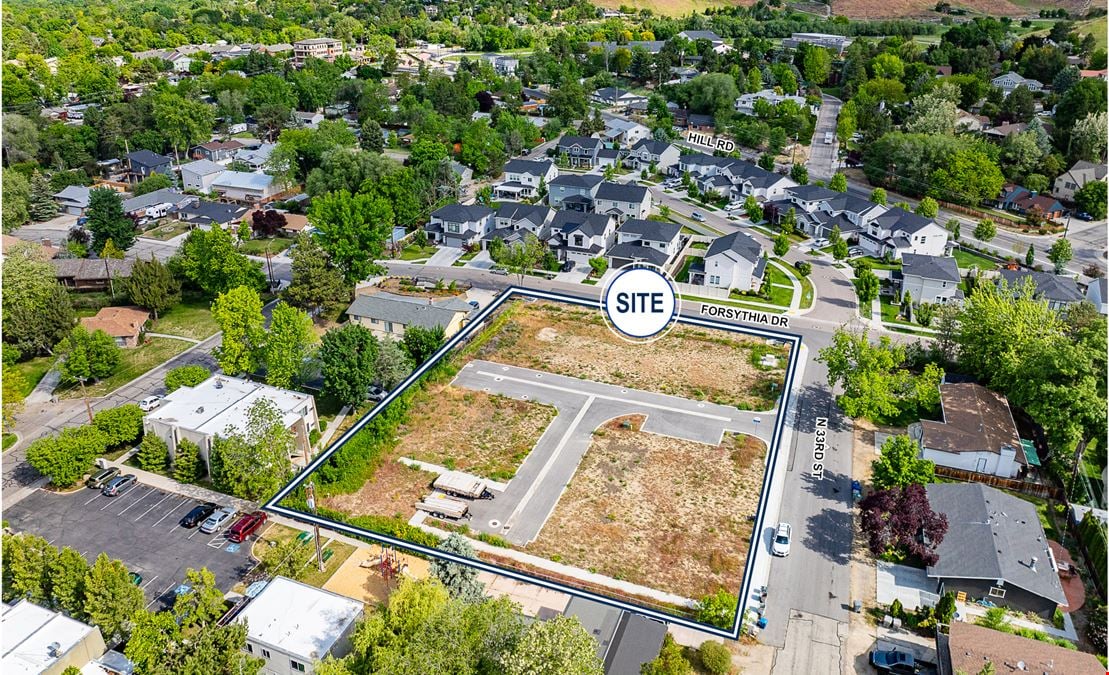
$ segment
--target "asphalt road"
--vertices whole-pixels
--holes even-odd
[[[187,569],[205,567],[212,571],[220,588],[229,589],[255,566],[249,555],[250,542],[232,546],[222,534],[210,535],[179,526],[178,522],[190,510],[201,502],[140,484],[117,497],[104,497],[98,490],[84,489],[64,495],[40,490],[5,510],[4,516],[14,530],[34,532],[59,547],[70,546],[92,563],[100,552],[123,561],[130,570],[143,576],[142,586],[147,599],[152,604],[159,599],[172,601],[173,591],[183,580]]]
[[[815,125],[815,129],[809,151],[809,158],[807,164],[810,179],[830,179],[835,172],[838,164],[838,141],[835,137],[839,111],[842,106],[842,101],[824,93]],[[833,142],[827,145],[824,141],[826,133],[831,133],[833,137]]]
[[[522,464],[504,492],[496,495],[494,499],[470,502],[472,528],[503,536],[517,545],[527,545],[537,537],[592,442],[593,431],[613,418],[636,414],[646,415],[643,431],[714,445],[721,443],[725,430],[764,437],[772,431],[776,413],[743,411],[730,407],[480,360],[469,362],[458,374],[452,384],[463,387],[554,406],[558,413]]]

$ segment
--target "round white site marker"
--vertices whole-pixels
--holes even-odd
[[[677,295],[671,280],[660,268],[643,264],[623,269],[606,285],[602,295],[602,309],[607,322],[617,335],[626,340],[637,342],[649,342],[661,338],[672,326],[677,315],[678,307]]]

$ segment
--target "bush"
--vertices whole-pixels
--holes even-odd
[[[935,613],[937,621],[946,624],[950,624],[954,617],[956,610],[956,601],[953,593],[949,592],[943,595],[937,604]]]
[[[102,410],[96,413],[93,418],[93,424],[107,436],[107,447],[117,447],[123,445],[133,445],[143,434],[143,420],[144,414],[137,404],[127,404],[114,408]]]
[[[1106,527],[1094,517],[1092,511],[1087,513],[1078,526],[1079,537],[1086,549],[1088,559],[1095,562],[1090,566],[1092,573],[1098,578],[1101,588],[1106,588],[1106,568],[1104,562],[1107,556],[1107,544]]]
[[[731,653],[723,644],[713,641],[707,641],[701,645],[699,650],[701,662],[705,669],[715,675],[725,675],[731,671]]]
[[[674,641],[671,635],[666,633],[658,658],[643,665],[641,671],[642,675],[686,675],[692,672],[692,666],[685,657],[681,646]]]
[[[188,440],[182,440],[178,442],[173,464],[173,478],[182,483],[194,483],[199,479],[201,466],[199,454],[199,447],[194,443]]]
[[[720,588],[715,594],[707,596],[701,599],[697,617],[698,621],[722,628],[730,629],[735,621],[738,603],[737,597]]]
[[[311,446],[315,446],[319,440],[321,436],[320,431],[316,429],[312,429],[309,433],[309,441]]]
[[[168,463],[168,447],[165,441],[153,434],[149,437],[144,437],[142,445],[136,455],[140,467],[144,470],[160,473],[164,472]]]
[[[1099,653],[1104,654],[1107,650],[1107,625],[1109,625],[1109,607],[1103,604],[1096,607],[1090,611],[1086,631],[1086,637],[1090,644]]]
[[[200,365],[188,365],[175,368],[169,371],[165,377],[165,385],[167,392],[171,392],[183,386],[197,386],[209,378],[212,374],[207,367]]]
[[[65,488],[76,484],[93,465],[94,458],[104,453],[108,446],[106,434],[95,427],[88,425],[64,429],[58,436],[40,438],[29,446],[26,454],[28,463],[43,475],[48,477],[56,487]]]
[[[801,277],[806,277],[810,275],[812,270],[812,264],[806,261],[799,261],[795,266],[797,270]]]

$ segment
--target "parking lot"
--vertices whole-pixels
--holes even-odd
[[[100,552],[123,561],[130,571],[136,572],[143,577],[141,585],[151,606],[158,600],[172,601],[174,589],[181,583],[188,568],[207,568],[213,573],[220,588],[227,591],[255,565],[248,552],[254,537],[240,545],[227,541],[223,532],[213,535],[200,533],[199,528],[185,529],[177,523],[186,513],[202,502],[140,484],[118,497],[104,497],[99,490],[86,489],[66,494],[58,494],[39,490],[5,511],[4,518],[13,530],[29,532],[43,537],[57,547],[70,546],[92,563]]]

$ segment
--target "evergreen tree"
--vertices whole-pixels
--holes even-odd
[[[146,471],[150,471],[158,473],[164,472],[168,461],[168,448],[166,442],[152,433],[144,436],[142,443],[137,454],[137,460],[141,468]]]
[[[121,195],[113,190],[106,188],[99,188],[90,191],[89,204],[86,214],[88,218],[87,226],[93,236],[93,250],[99,251],[103,249],[109,238],[118,249],[127,250],[133,245],[136,236],[134,221],[123,212]]]
[[[1035,248],[1034,244],[1029,244],[1029,247],[1026,253],[1025,258],[1025,265],[1029,267],[1033,267],[1035,263]]]
[[[199,447],[191,441],[184,439],[178,442],[173,462],[173,478],[177,481],[183,483],[194,483],[201,477]]]
[[[31,193],[29,205],[29,212],[33,221],[40,222],[50,220],[58,214],[58,206],[52,195],[48,179],[36,170],[31,179]]]
[[[131,276],[123,284],[131,302],[153,312],[156,321],[159,314],[177,305],[181,298],[181,283],[165,265],[152,256],[150,260],[138,260],[133,264]]]

